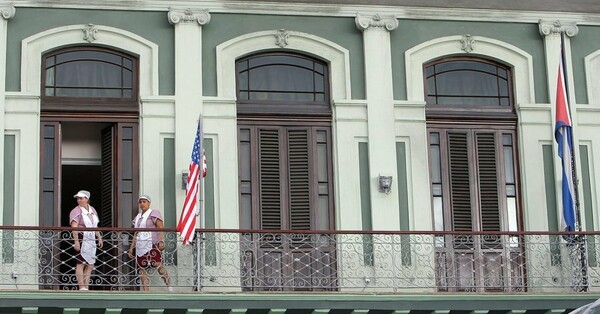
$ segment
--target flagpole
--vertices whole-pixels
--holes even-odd
[[[573,117],[570,102],[569,82],[567,69],[566,68],[566,50],[564,37],[564,33],[561,33],[561,56],[563,67],[563,75],[565,79],[564,85],[565,89],[566,98],[568,103],[567,109],[571,118],[571,134],[572,146],[570,147],[572,159],[571,158],[572,177],[574,184],[574,192],[576,215],[575,227],[575,231],[578,232],[582,231],[580,209],[580,205],[579,190],[578,186],[579,182],[577,175],[576,158],[575,140],[573,128]]]
[[[575,204],[575,231],[580,232],[583,230],[581,222],[580,198],[579,197],[579,181],[577,176],[576,155],[576,146],[573,123],[573,116],[572,114],[569,87],[569,81],[566,63],[566,49],[564,36],[564,32],[561,32],[561,58],[564,81],[566,100],[567,98],[567,109],[571,118],[571,126],[570,130],[571,134],[571,164],[573,185]],[[581,291],[588,291],[587,258],[587,240],[585,236],[575,235],[576,243],[578,247],[582,279],[582,286],[577,288]]]
[[[201,150],[200,153],[200,163],[199,167],[200,171],[199,176],[198,205],[198,209],[196,213],[196,219],[198,219],[200,223],[196,225],[203,229],[204,227],[204,196],[204,181],[203,177],[204,171],[204,133],[203,128],[201,128],[199,137]],[[196,248],[197,252],[196,271],[197,275],[196,282],[196,291],[200,291],[202,285],[201,281],[202,259],[202,247],[204,243],[201,233],[197,233],[195,239],[196,237]],[[202,126],[202,114],[199,114],[198,120],[198,124]],[[196,233],[196,230],[193,231]]]

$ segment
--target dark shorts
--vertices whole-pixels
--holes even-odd
[[[157,267],[162,261],[162,255],[156,244],[152,244],[152,248],[149,252],[142,256],[136,256],[137,265],[140,267],[144,268],[151,267]]]

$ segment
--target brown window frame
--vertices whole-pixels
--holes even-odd
[[[236,60],[236,84],[237,112],[238,114],[250,116],[255,115],[294,115],[306,117],[331,117],[330,88],[330,80],[329,65],[325,62],[319,59],[309,56],[297,53],[279,52],[264,52],[246,56],[240,59]],[[271,100],[253,100],[243,99],[240,96],[241,91],[240,74],[243,70],[240,68],[242,63],[255,58],[269,57],[270,56],[281,56],[298,58],[310,61],[323,67],[323,101],[293,101]],[[306,93],[321,93],[314,90],[311,92],[306,91]],[[285,90],[281,91],[271,91],[274,92],[290,92]],[[290,63],[283,66],[293,66]],[[254,91],[248,88],[247,92]]]
[[[490,119],[508,121],[516,121],[516,115],[514,105],[513,76],[513,72],[510,66],[491,60],[482,58],[463,56],[457,56],[453,57],[446,57],[433,60],[424,64],[423,69],[424,78],[423,82],[424,86],[424,98],[426,102],[426,114],[428,118],[440,119],[449,118],[459,118],[465,120],[469,120]],[[428,81],[427,69],[435,65],[452,62],[458,62],[460,61],[478,62],[484,64],[491,65],[506,71],[508,105],[503,106],[499,105],[495,106],[487,105],[472,105],[456,104],[450,105],[436,104],[427,102],[430,93],[428,85]]]
[[[440,133],[440,162],[442,194],[441,192],[443,210],[444,230],[457,231],[508,231],[508,207],[505,200],[507,196],[506,186],[505,167],[504,162],[502,136],[510,133],[512,140],[513,156],[512,163],[515,182],[514,182],[517,222],[517,229],[522,230],[520,215],[521,215],[521,204],[518,156],[517,149],[518,143],[516,125],[508,124],[486,125],[482,124],[450,125],[446,123],[432,123],[427,126],[428,142],[430,133]],[[499,226],[498,230],[486,229],[482,227],[483,221],[481,204],[481,191],[477,188],[482,178],[476,171],[481,169],[477,160],[478,148],[474,145],[469,145],[466,152],[469,162],[470,201],[476,203],[471,205],[471,230],[462,228],[456,229],[453,214],[454,207],[452,203],[452,197],[453,191],[451,185],[449,146],[447,133],[468,133],[469,144],[475,144],[476,139],[472,137],[478,134],[493,134],[497,137],[495,145],[497,150],[497,185],[499,214],[498,212]],[[433,167],[431,157],[429,163],[430,172],[433,171]],[[432,189],[431,198],[435,197]],[[431,143],[427,146],[431,148]],[[432,182],[432,186],[437,182]]]
[[[47,53],[42,56],[41,86],[41,108],[42,114],[46,113],[51,114],[60,112],[83,113],[102,113],[111,112],[137,116],[139,112],[139,60],[136,56],[130,55],[120,51],[96,46],[75,46],[54,50]],[[55,96],[45,96],[47,63],[48,58],[62,54],[77,51],[96,51],[110,54],[129,59],[132,61],[132,76],[131,97],[116,98],[100,97]],[[124,88],[121,85],[120,89]]]

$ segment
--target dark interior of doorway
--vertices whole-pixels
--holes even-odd
[[[101,179],[101,169],[100,165],[62,165],[61,214],[61,226],[70,226],[69,215],[70,211],[77,205],[77,201],[73,196],[80,190],[87,190],[91,193],[90,203],[97,211],[100,216],[102,209],[100,206],[101,194],[101,189],[100,185]],[[61,265],[61,274],[63,274],[61,281],[63,285],[62,289],[77,289],[76,279],[74,275],[75,262],[72,257],[76,253],[72,247],[71,241],[63,241],[61,249],[61,261],[68,261]],[[102,280],[93,274],[92,277],[92,282],[101,282]],[[92,284],[89,289],[102,289],[99,286]],[[63,239],[70,237],[67,233]],[[97,268],[95,274],[99,273]]]
[[[73,196],[80,190],[85,190],[89,191],[91,195],[90,199],[90,203],[97,211],[100,216],[102,212],[101,203],[101,188],[100,184],[101,180],[101,169],[100,165],[62,165],[62,189],[61,202],[62,206],[61,211],[61,226],[69,226],[69,213],[77,204],[77,203]]]

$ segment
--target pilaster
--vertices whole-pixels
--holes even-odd
[[[366,87],[368,143],[369,151],[369,163],[372,225],[374,230],[399,230],[399,216],[397,166],[395,144],[395,125],[393,95],[391,46],[389,33],[398,27],[398,22],[394,16],[367,15],[358,14],[355,19],[357,27],[363,31],[363,44],[365,63],[365,77]],[[379,176],[392,176],[392,184],[390,194],[380,192],[379,185]]]
[[[558,20],[554,21],[540,20],[538,24],[540,33],[544,38],[545,53],[547,73],[549,74],[547,79],[549,98],[552,104],[555,104],[557,81],[557,74],[561,52],[561,37],[564,41],[565,55],[565,62],[564,66],[567,73],[572,73],[571,53],[570,44],[570,38],[576,36],[579,30],[575,22],[562,22]],[[569,96],[569,103],[575,104],[575,96],[573,91]],[[573,86],[572,74],[565,83],[568,86]]]
[[[6,86],[5,82],[6,74],[6,55],[7,37],[8,21],[13,18],[16,12],[15,6],[0,6],[0,85],[0,130],[2,131],[0,134],[0,205],[2,205],[4,197],[3,193],[4,181],[4,142],[6,95]],[[2,215],[0,215],[0,225],[2,222]]]
[[[175,29],[175,151],[177,178],[176,182],[181,182],[182,172],[187,172],[190,161],[197,123],[197,119],[203,110],[202,67],[202,27],[210,22],[211,18],[209,12],[189,9],[175,9],[171,8],[168,13],[168,19]],[[182,191],[176,197],[178,208],[177,216],[179,217],[180,209],[185,197],[185,191],[181,190],[181,185],[177,183],[177,191]]]

